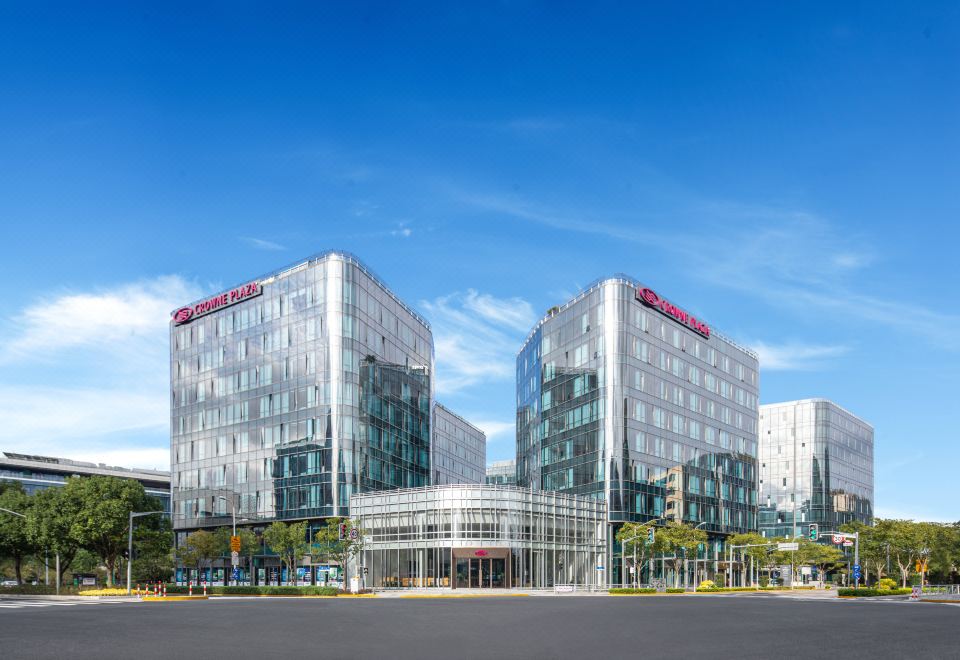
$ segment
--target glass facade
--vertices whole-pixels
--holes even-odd
[[[511,460],[497,461],[488,466],[487,465],[485,483],[489,485],[516,485],[517,481],[516,474],[516,461],[512,459]]]
[[[360,260],[343,252],[327,252],[233,290],[254,292],[232,304],[231,291],[177,311],[171,323],[171,464],[175,530],[228,524],[235,505],[238,521],[261,524],[276,520],[308,520],[347,515],[351,495],[359,492],[430,485],[435,458],[431,457],[433,402],[433,337],[428,323],[398,298]],[[480,450],[485,456],[483,433],[475,430]]]
[[[47,488],[64,486],[68,477],[75,476],[110,476],[137,480],[143,485],[147,494],[160,500],[163,510],[169,512],[171,504],[170,495],[170,474],[164,471],[145,469],[135,469],[109,466],[61,458],[2,452],[0,456],[0,481],[15,481],[21,483],[28,495]]]
[[[606,508],[601,500],[519,488],[477,485],[451,485],[400,491],[387,491],[353,496],[351,507],[366,535],[361,562],[366,571],[366,588],[551,588],[557,585],[603,586]]]
[[[764,405],[760,407],[760,496],[759,529],[767,537],[807,536],[810,523],[817,523],[822,532],[838,530],[840,525],[854,521],[872,524],[874,492],[874,434],[872,426],[834,403],[822,398]]]
[[[715,332],[705,333],[639,300],[640,282],[621,275],[594,283],[565,305],[551,309],[530,334],[517,357],[517,475],[519,485],[606,500],[612,536],[619,522],[663,519],[698,524],[714,536],[756,530],[758,356]]]
[[[438,403],[434,408],[433,457],[434,470],[433,485],[457,484],[459,483],[478,484],[483,482],[486,453],[486,441],[484,433],[459,416]]]

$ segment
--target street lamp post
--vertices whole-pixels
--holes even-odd
[[[694,591],[696,591],[698,587],[699,579],[698,569],[699,561],[699,548],[698,546],[697,553],[695,558]],[[694,530],[698,529],[703,525],[707,524],[707,521],[703,521],[694,527]],[[685,569],[686,572],[686,566]]]
[[[133,542],[134,518],[139,517],[157,514],[163,514],[167,512],[163,511],[136,512],[129,512],[128,537],[127,577],[127,593],[129,596],[132,592],[131,587],[131,579],[132,571],[131,571],[133,551]]]
[[[55,592],[57,596],[60,592],[60,556],[58,551],[56,554],[56,579]],[[26,519],[27,515],[4,508],[0,508],[0,512],[4,512],[21,518]],[[45,565],[47,564],[47,560],[45,556]]]
[[[232,519],[232,536],[236,536],[236,504],[232,498],[228,498],[224,495],[217,495],[215,499],[222,499],[230,503],[231,507]]]

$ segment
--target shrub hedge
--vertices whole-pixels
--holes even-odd
[[[299,596],[337,596],[342,592],[336,587],[307,586],[207,586],[208,595],[276,595]],[[167,594],[188,594],[188,586],[167,585]],[[202,585],[193,585],[193,591],[194,595],[203,593]]]
[[[910,594],[912,589],[882,589],[862,588],[858,589],[848,588],[842,588],[837,590],[839,597],[873,597],[880,596],[903,595]]]
[[[0,587],[0,595],[6,594],[23,595],[54,595],[57,593],[55,585],[18,585],[16,586],[6,586]],[[80,592],[78,589],[72,586],[61,586],[60,591],[60,595],[74,595]]]
[[[653,594],[657,593],[655,588],[612,588],[608,590],[608,593],[613,594]]]
[[[681,593],[685,593],[687,589],[679,588],[668,588],[667,590],[666,588],[666,593],[671,594]]]

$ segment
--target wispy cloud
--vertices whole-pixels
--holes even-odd
[[[436,352],[438,377],[437,388],[440,394],[449,394],[480,382],[499,381],[512,381],[515,369],[515,353],[524,334],[536,320],[532,305],[519,297],[499,298],[472,290],[458,292],[419,303],[432,323]]]
[[[55,294],[19,311],[0,325],[0,409],[0,447],[13,451],[75,456],[79,440],[92,461],[96,452],[133,452],[139,456],[166,457],[166,431],[168,427],[169,312],[177,306],[200,296],[199,288],[176,276],[166,276],[98,290]],[[135,442],[124,445],[127,434],[142,438],[144,434],[157,438],[156,446],[144,447]]]
[[[456,202],[478,209],[566,231],[607,237],[619,241],[628,241],[671,252],[697,266],[697,277],[714,285],[764,299],[772,305],[789,308],[800,314],[813,310],[881,324],[898,331],[913,334],[947,350],[960,351],[960,337],[953,330],[960,322],[960,316],[911,303],[910,312],[905,314],[901,299],[908,291],[881,296],[870,291],[870,282],[859,275],[878,260],[866,237],[838,232],[828,220],[808,211],[766,205],[710,202],[690,204],[675,211],[674,222],[698,222],[698,233],[650,229],[646,223],[639,229],[637,223],[619,225],[595,220],[589,212],[564,212],[515,196],[450,191]]]
[[[278,243],[268,240],[252,237],[244,237],[240,240],[257,249],[269,251],[281,251],[286,250],[286,247]]]
[[[841,345],[825,345],[807,344],[796,342],[781,344],[771,344],[763,342],[754,342],[748,345],[757,352],[761,369],[765,371],[785,371],[794,370],[799,371],[820,369],[828,366],[831,360],[842,356],[849,352],[848,347]]]
[[[480,420],[472,423],[485,432],[488,444],[504,442],[504,443],[511,442],[515,439],[515,422],[511,421],[507,422],[492,420]]]
[[[390,235],[396,237],[405,238],[409,238],[413,234],[413,230],[404,222],[400,222],[396,229],[390,231]]]

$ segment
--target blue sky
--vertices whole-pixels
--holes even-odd
[[[0,6],[0,213],[5,301],[0,328],[0,448],[129,464],[164,465],[167,459],[167,314],[175,305],[329,248],[350,249],[434,323],[441,400],[489,431],[489,460],[513,455],[514,354],[538,315],[598,277],[625,271],[763,355],[761,401],[827,396],[876,425],[877,510],[882,515],[957,520],[954,483],[960,453],[955,420],[960,350],[956,263],[960,146],[960,11],[955,3],[737,3],[503,3],[470,9],[449,4],[350,4],[348,9],[248,3]]]

